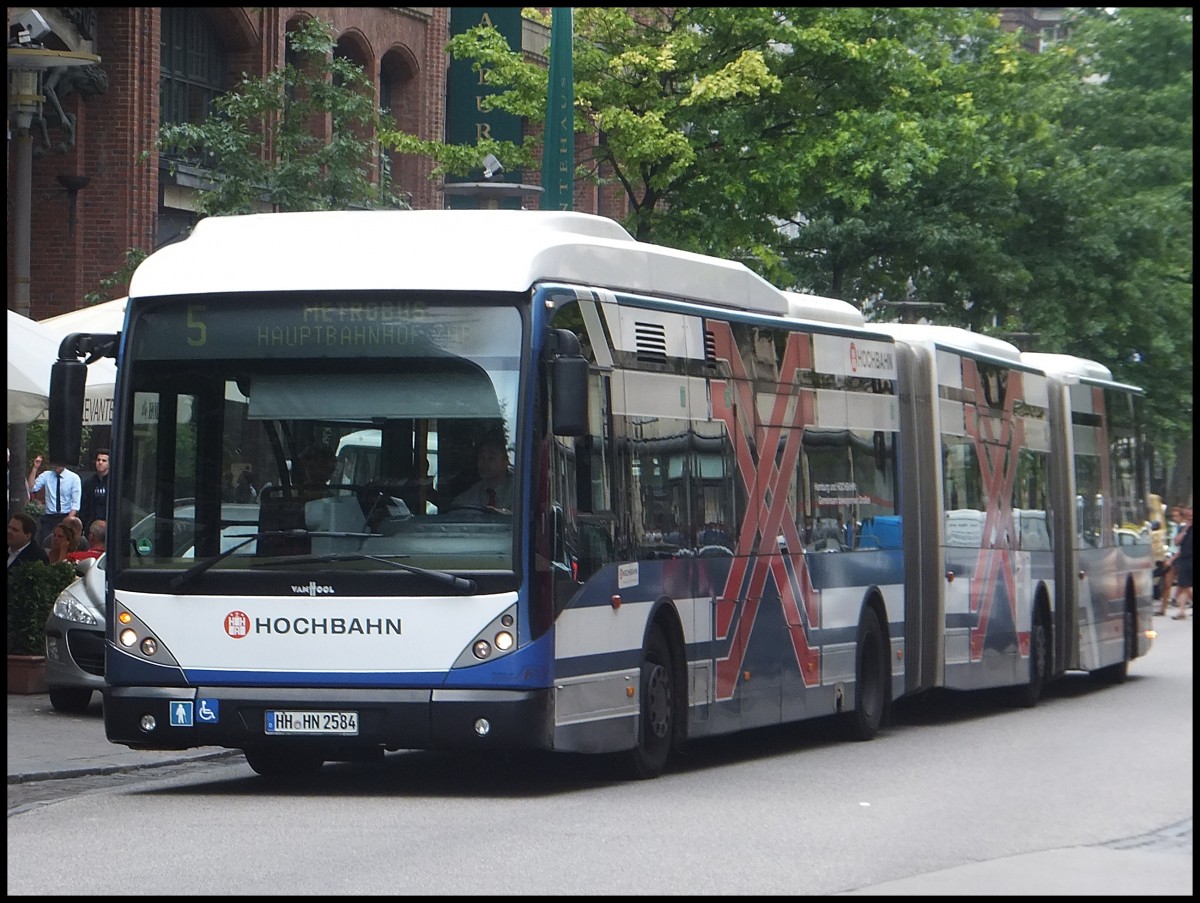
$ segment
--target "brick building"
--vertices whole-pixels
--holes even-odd
[[[1069,31],[1066,13],[1066,8],[1000,8],[1001,24],[1006,31],[1020,31],[1022,45],[1031,52],[1039,53],[1051,45],[1064,39]]]
[[[302,19],[314,16],[332,24],[339,53],[360,65],[373,82],[380,104],[391,112],[402,129],[425,139],[447,139],[447,44],[454,16],[450,8],[9,8],[9,92],[8,237],[9,307],[13,309],[22,267],[20,129],[14,122],[14,47],[40,47],[60,54],[99,57],[98,64],[63,68],[51,65],[40,71],[41,109],[32,116],[25,140],[32,144],[28,194],[28,314],[38,320],[82,307],[82,297],[122,266],[127,248],[152,250],[179,238],[194,221],[194,192],[202,189],[202,172],[182,166],[172,173],[165,159],[152,150],[161,121],[196,121],[213,98],[230,88],[243,72],[255,78],[280,67],[288,54],[287,33]],[[389,177],[417,210],[447,206],[440,186],[429,178],[432,162],[407,156],[391,161]],[[576,183],[576,210],[620,215],[619,198]],[[545,61],[548,30],[528,21],[517,21],[522,47],[528,58]],[[541,174],[525,172],[521,181],[537,185]],[[474,15],[503,14],[502,10],[477,9]],[[520,128],[541,131],[541,123],[522,123]],[[524,207],[537,207],[536,197],[521,201]]]

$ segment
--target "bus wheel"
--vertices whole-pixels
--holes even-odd
[[[1037,705],[1045,688],[1049,666],[1049,638],[1042,607],[1036,605],[1030,638],[1030,677],[1027,683],[1018,687],[1016,695],[1017,702],[1024,707],[1031,708]]]
[[[667,641],[660,627],[652,626],[648,634],[640,668],[638,744],[626,754],[627,771],[636,779],[654,778],[662,773],[671,754],[675,724],[675,707],[671,654]]]
[[[1118,684],[1124,682],[1128,675],[1128,664],[1136,656],[1136,617],[1132,609],[1127,606],[1123,616],[1123,647],[1122,660],[1115,664],[1101,668],[1094,672],[1094,677],[1104,683]]]
[[[858,740],[870,740],[876,736],[881,726],[886,705],[888,684],[886,644],[884,635],[878,616],[873,608],[868,607],[864,611],[858,628],[855,697],[856,702],[853,710],[847,714],[847,725],[850,738]]]
[[[314,775],[324,764],[324,759],[315,753],[281,749],[269,749],[261,747],[254,747],[243,750],[249,766],[260,776],[276,779],[284,779],[299,778]]]

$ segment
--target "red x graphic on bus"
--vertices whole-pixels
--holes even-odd
[[[794,391],[797,372],[812,368],[811,337],[796,332],[788,337],[766,424],[756,407],[755,388],[727,323],[710,323],[716,358],[729,361],[732,381],[711,383],[713,418],[723,421],[734,444],[737,467],[750,508],[742,522],[730,571],[722,594],[716,601],[716,638],[732,638],[726,657],[717,660],[717,699],[731,699],[737,686],[747,647],[769,575],[778,591],[787,622],[796,661],[806,685],[815,685],[819,677],[820,651],[809,646],[805,628],[817,622],[817,602],[788,498],[799,460],[803,427],[814,420],[814,397],[811,390]],[[777,537],[782,536],[790,555],[783,555]]]
[[[978,620],[970,629],[970,655],[972,662],[981,660],[988,626],[1000,581],[1004,583],[1021,654],[1026,657],[1029,652],[1029,626],[1018,623],[1016,581],[1012,554],[1017,535],[1014,529],[1012,498],[1020,448],[1024,447],[1024,425],[1021,418],[1014,416],[1015,401],[1024,395],[1022,373],[1014,370],[1009,373],[1002,415],[994,415],[983,405],[984,394],[981,375],[975,361],[964,357],[962,371],[964,388],[975,393],[976,405],[966,405],[965,416],[966,433],[972,441],[979,464],[982,487],[987,501],[981,545],[970,584],[970,612],[978,612]]]

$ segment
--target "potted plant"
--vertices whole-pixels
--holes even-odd
[[[65,561],[54,564],[34,561],[16,566],[8,571],[8,631],[7,635],[8,693],[33,693],[46,691],[44,646],[46,621],[58,596],[77,576],[74,564]]]

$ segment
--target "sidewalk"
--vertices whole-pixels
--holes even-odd
[[[1150,834],[1088,847],[1071,847],[982,862],[861,888],[842,895],[1115,895],[1146,896],[1193,895],[1192,820]],[[136,751],[107,742],[104,732],[99,693],[85,715],[69,715],[53,710],[46,694],[8,695],[8,784],[94,774],[106,774],[172,765],[189,761],[240,756],[239,752],[212,747],[180,751]]]
[[[88,712],[78,715],[66,714],[53,710],[46,694],[8,695],[7,733],[8,747],[8,784],[92,774],[105,774],[170,765],[188,761],[240,755],[240,752],[211,747],[179,751],[137,751],[108,742],[104,732],[100,695],[96,692]]]

